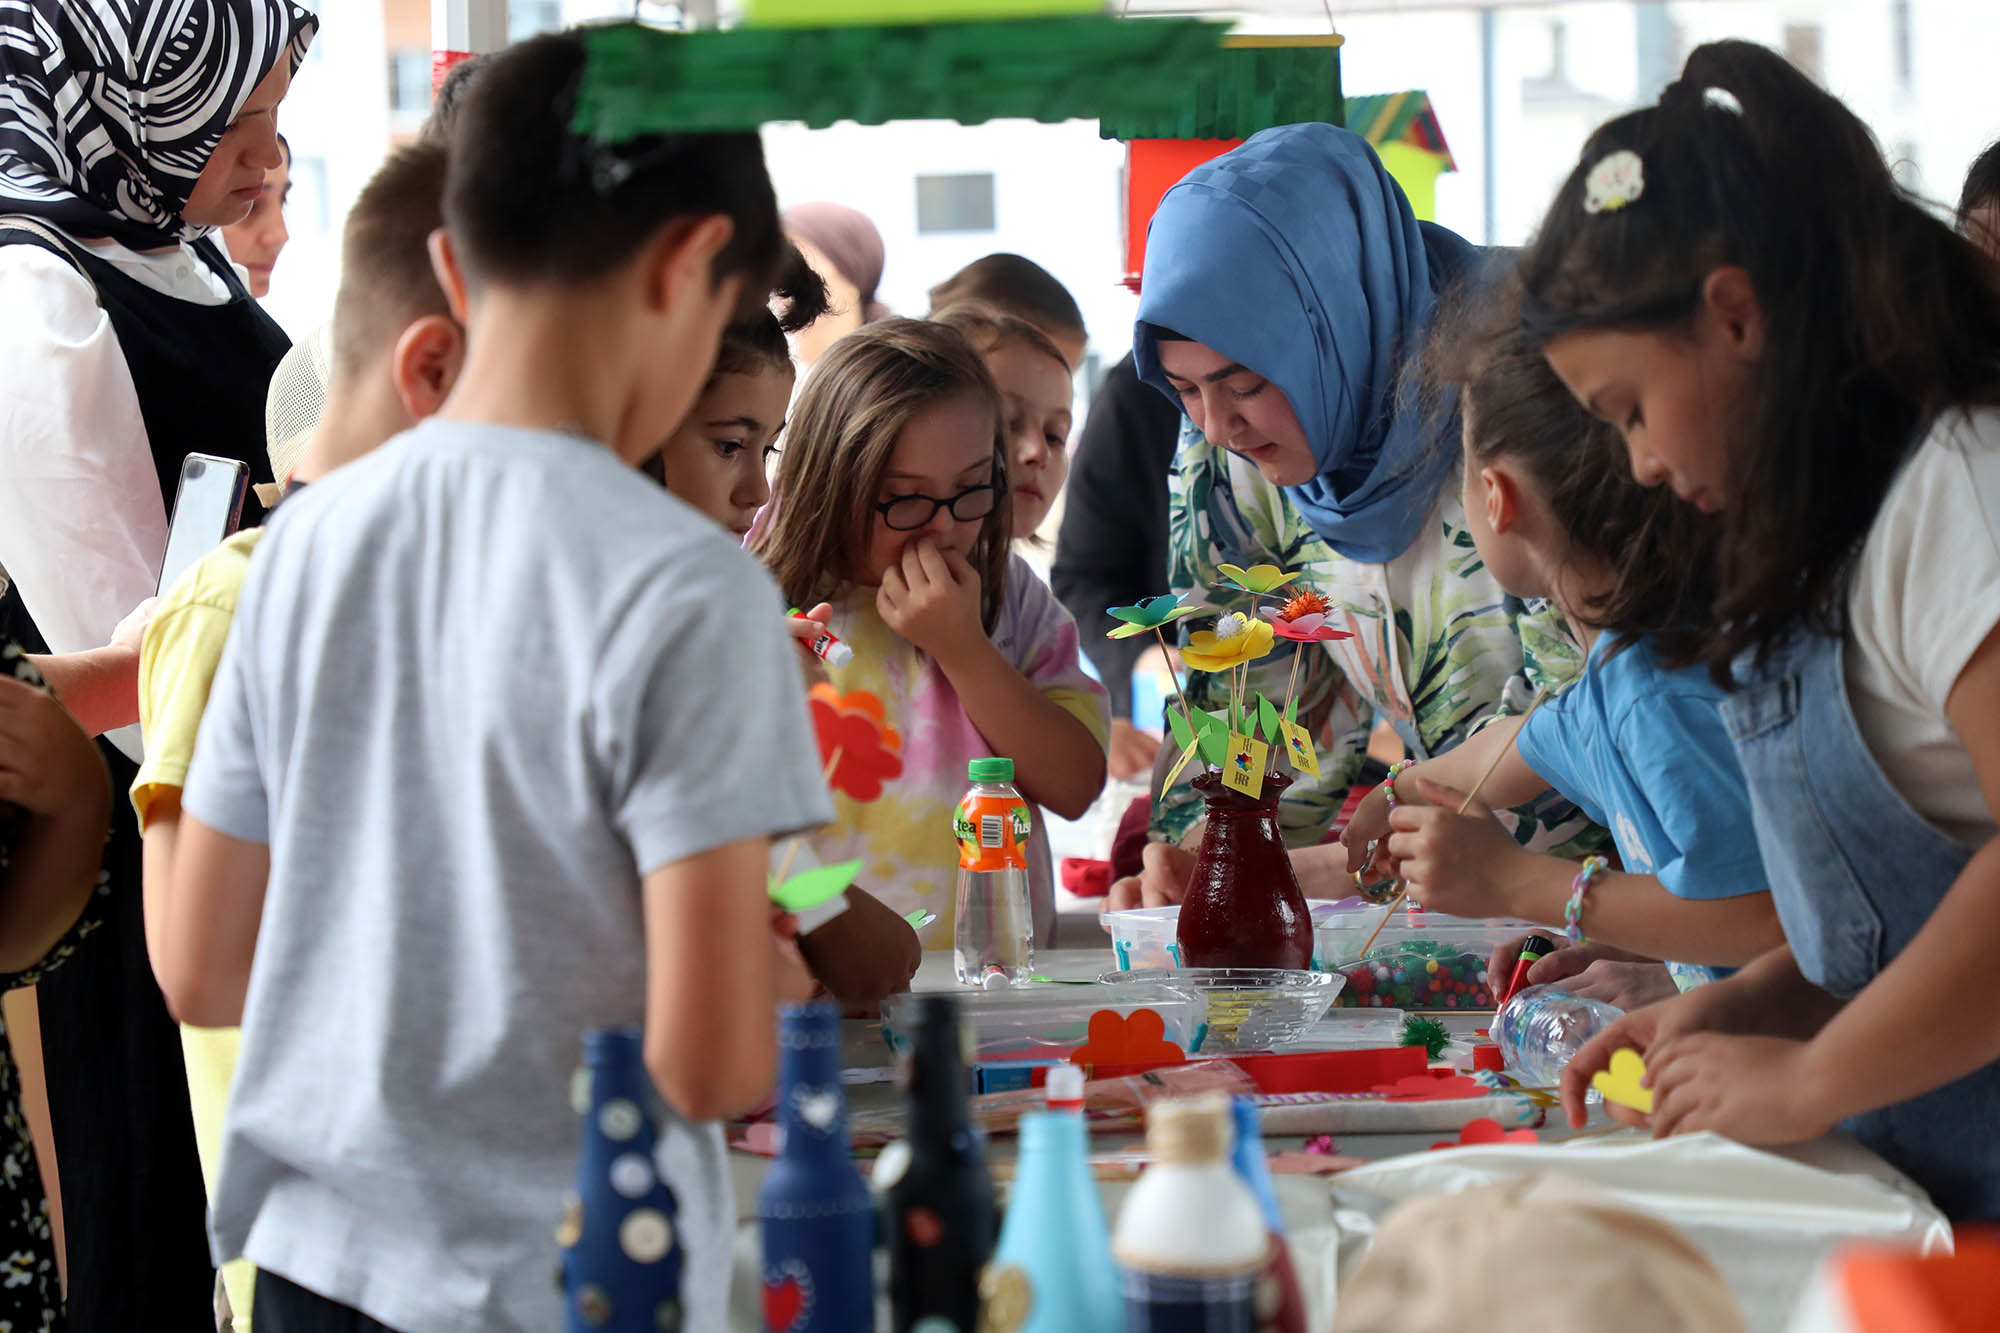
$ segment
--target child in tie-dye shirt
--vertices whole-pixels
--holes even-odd
[[[832,631],[853,648],[853,660],[828,672],[840,692],[864,689],[878,696],[901,739],[902,774],[866,805],[836,793],[836,821],[812,841],[822,861],[863,859],[863,881],[897,912],[926,909],[942,918],[927,939],[949,946],[957,856],[951,821],[971,759],[1003,755],[1016,763],[1016,785],[1031,802],[1066,817],[1078,817],[1103,789],[1108,715],[1103,692],[1080,668],[1076,626],[1043,583],[1008,549],[1011,529],[1004,409],[993,379],[964,335],[937,324],[892,318],[869,325],[836,343],[814,367],[794,406],[776,481],[774,506],[752,544],[793,604],[830,603]],[[1046,940],[1053,920],[1053,873],[1046,835],[1038,818],[1028,854],[1037,935]]]

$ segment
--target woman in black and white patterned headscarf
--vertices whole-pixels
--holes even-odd
[[[276,113],[318,25],[294,0],[0,0],[0,414],[0,565],[10,578],[0,605],[0,633],[60,654],[98,647],[125,613],[155,591],[180,464],[190,451],[238,458],[256,481],[270,481],[262,428],[266,384],[289,342],[255,303],[212,232],[247,216],[278,158]],[[86,1329],[212,1330],[202,1190],[177,1033],[154,983],[144,947],[137,832],[129,801],[116,801],[105,923],[39,991],[46,1069],[69,1249],[71,1326]],[[129,786],[140,750],[133,726],[106,747],[115,786]]]

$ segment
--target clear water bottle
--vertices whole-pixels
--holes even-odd
[[[1582,997],[1550,985],[1535,985],[1520,990],[1497,1015],[1490,1032],[1503,1055],[1506,1066],[1528,1086],[1549,1087],[1558,1083],[1564,1067],[1583,1045],[1622,1016],[1623,1011],[1607,1003]]]
[[[960,984],[989,989],[1013,985],[1033,972],[1033,927],[1025,853],[1032,828],[1032,811],[1013,784],[1014,762],[1004,757],[972,760],[967,773],[972,785],[955,812],[954,833],[959,846],[960,866],[956,888],[955,969]]]

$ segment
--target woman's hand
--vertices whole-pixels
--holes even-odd
[[[1648,1055],[1646,1084],[1655,1094],[1651,1124],[1656,1137],[1708,1130],[1751,1145],[1782,1145],[1816,1138],[1830,1131],[1836,1117],[1824,1110],[1824,1099],[1817,1095],[1809,1064],[1809,1043],[1775,1037],[1689,1032],[1664,1040],[1656,1038]]]
[[[899,565],[885,572],[877,597],[877,608],[889,628],[942,663],[960,658],[971,648],[988,642],[981,615],[981,583],[978,574],[955,552],[943,551],[927,537],[906,547]]]
[[[101,824],[109,800],[107,771],[99,751],[61,703],[48,693],[10,677],[0,677],[0,798],[41,819],[83,818]]]
[[[1377,845],[1388,835],[1390,810],[1388,799],[1389,782],[1385,781],[1369,792],[1358,805],[1339,839],[1347,853],[1347,869],[1350,875],[1362,874],[1374,865],[1379,872],[1385,868],[1378,863],[1386,861],[1386,853]]]
[[[1142,853],[1142,871],[1139,876],[1122,879],[1112,885],[1102,910],[1111,911],[1178,904],[1184,900],[1190,883],[1195,862],[1194,855],[1173,844],[1154,842],[1146,845]]]
[[[1398,874],[1405,880],[1410,897],[1427,909],[1474,919],[1513,914],[1505,890],[1508,872],[1524,853],[1484,806],[1434,782],[1419,779],[1418,790],[1429,805],[1402,803],[1388,816],[1391,833],[1385,846]],[[1453,813],[1465,804],[1466,814]]]
[[[1142,776],[1151,772],[1162,745],[1162,738],[1137,728],[1130,720],[1115,718],[1111,725],[1108,755],[1108,767],[1111,777],[1123,780]]]

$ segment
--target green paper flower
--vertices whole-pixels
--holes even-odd
[[[1217,566],[1218,571],[1230,586],[1255,595],[1270,594],[1300,576],[1300,572],[1285,573],[1276,565],[1260,564],[1247,569],[1225,563]]]
[[[1147,599],[1136,605],[1109,608],[1107,614],[1125,623],[1107,632],[1107,638],[1122,639],[1157,630],[1165,625],[1197,612],[1199,608],[1181,605],[1182,595],[1166,594]]]

